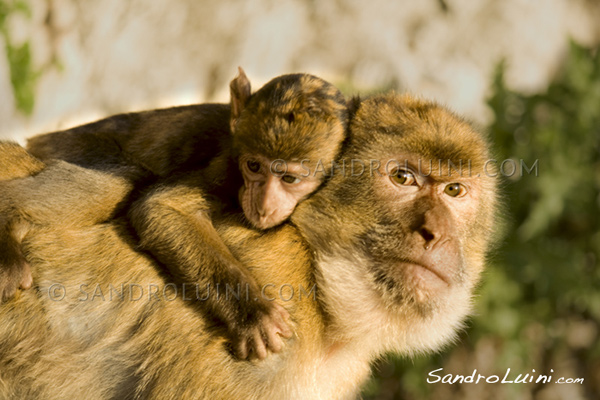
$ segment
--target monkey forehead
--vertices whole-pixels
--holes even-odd
[[[308,114],[313,117],[332,117],[347,122],[347,109],[345,97],[334,85],[318,77],[307,74],[290,74],[274,78],[251,96],[245,109],[246,113],[260,115],[264,118],[284,114],[288,118],[290,113]]]
[[[345,99],[339,90],[324,80],[308,74],[292,74],[276,78],[264,86],[251,97],[246,108],[242,111],[234,140],[234,144],[239,153],[259,153],[273,159],[319,159],[332,160],[337,154],[344,139],[348,122],[348,112]]]
[[[275,106],[283,106],[292,104],[294,108],[304,108],[316,110],[323,106],[327,109],[346,109],[346,104],[345,99],[341,92],[332,84],[318,77],[308,74],[290,74],[277,77],[270,81],[250,97],[248,105],[249,110],[255,107],[269,108]]]
[[[248,128],[245,128],[243,133],[236,134],[234,138],[234,146],[237,154],[259,154],[271,159],[296,160],[306,159],[312,162],[320,161],[327,163],[335,158],[338,154],[345,136],[346,129],[341,123],[333,121],[310,120],[306,121],[301,119],[292,126],[286,122],[258,120]]]
[[[485,137],[464,120],[436,103],[419,99],[407,94],[401,95],[391,93],[373,97],[361,102],[351,125],[351,142],[355,150],[362,151],[369,157],[381,157],[382,155],[368,154],[370,149],[387,149],[390,154],[398,154],[409,153],[418,155],[423,161],[437,160],[449,161],[455,164],[469,164],[474,171],[482,171],[490,154],[490,147]]]

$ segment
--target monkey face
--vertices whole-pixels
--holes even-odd
[[[392,159],[399,164],[373,176],[373,202],[381,205],[376,222],[360,236],[360,242],[369,261],[369,273],[376,289],[389,305],[409,305],[423,315],[428,315],[456,291],[471,289],[478,276],[478,269],[472,271],[465,254],[463,243],[467,240],[465,227],[474,225],[480,189],[475,180],[437,176],[438,172],[419,170],[418,163],[423,160],[412,154],[399,154]]]
[[[245,182],[239,192],[239,200],[246,217],[253,226],[259,229],[267,229],[278,225],[285,221],[294,210],[297,204],[318,188],[321,182],[319,178],[313,175],[307,174],[301,163],[293,162],[285,163],[285,169],[277,173],[275,169],[281,165],[275,166],[274,161],[260,155],[255,155],[244,154],[239,157],[239,167]]]
[[[233,138],[233,146],[245,184],[239,191],[239,201],[249,222],[258,229],[267,229],[280,224],[290,216],[298,203],[318,188],[324,177],[309,173],[320,162],[326,166],[338,155],[346,133],[348,114],[345,97],[334,86],[317,77],[305,74],[286,75],[273,79],[254,94],[250,95],[250,84],[242,69],[239,75],[231,83],[231,116],[230,125]],[[321,171],[327,175],[328,166]]]
[[[314,248],[320,249],[319,276],[324,277],[320,292],[326,304],[346,304],[343,308],[330,309],[334,323],[340,326],[339,330],[362,334],[361,327],[367,326],[370,336],[397,337],[397,341],[389,347],[409,351],[433,349],[450,340],[470,309],[472,291],[479,278],[492,237],[496,199],[496,180],[492,171],[484,171],[489,152],[487,142],[470,125],[438,105],[395,94],[372,97],[359,103],[350,128],[350,137],[341,159],[347,168],[344,174],[335,174],[315,195],[298,207],[292,218]],[[363,320],[357,320],[358,309],[366,310]],[[464,166],[461,172],[451,166],[461,165],[461,159]]]
[[[378,160],[382,166],[390,165],[389,170],[384,167],[355,176],[347,176],[333,192],[327,194],[328,186],[322,190],[334,200],[329,204],[322,203],[317,206],[325,215],[319,218],[327,231],[342,232],[337,243],[325,232],[316,238],[329,254],[349,260],[344,268],[356,268],[355,273],[368,277],[368,290],[384,303],[386,310],[415,313],[428,318],[445,309],[449,299],[459,298],[467,302],[460,307],[466,307],[470,293],[479,278],[484,259],[484,251],[477,242],[488,234],[479,227],[486,217],[481,206],[483,188],[478,177],[440,176],[440,171],[419,169],[419,163],[427,160],[420,155],[402,149],[392,155],[386,150]],[[352,228],[334,228],[338,222]],[[337,271],[336,275],[343,275],[349,271]],[[316,201],[322,197],[319,191]]]

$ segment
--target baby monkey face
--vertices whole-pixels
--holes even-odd
[[[243,177],[244,183],[239,192],[239,200],[248,221],[255,227],[259,229],[267,229],[278,225],[285,221],[294,210],[297,204],[317,189],[322,181],[319,177],[306,173],[306,167],[302,166],[300,162],[295,162],[283,160],[272,160],[262,155],[250,154],[244,154],[239,157],[239,167]]]

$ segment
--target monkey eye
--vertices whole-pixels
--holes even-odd
[[[448,195],[452,197],[460,197],[464,196],[467,192],[466,188],[462,185],[458,183],[452,183],[447,185],[444,189],[444,192]]]
[[[250,160],[250,161],[247,162],[247,166],[248,168],[251,172],[256,173],[260,170],[260,164],[259,162]]]
[[[281,179],[286,183],[291,184],[295,184],[300,182],[300,179],[294,176],[290,175],[284,175]]]
[[[416,179],[413,173],[403,169],[399,169],[399,170],[392,172],[390,178],[391,176],[392,181],[400,185],[407,186],[408,186],[412,185],[416,183]]]

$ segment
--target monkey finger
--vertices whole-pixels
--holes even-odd
[[[257,358],[261,360],[266,358],[267,356],[267,350],[263,339],[261,334],[259,330],[255,330],[253,336],[254,350],[257,357]]]
[[[16,294],[17,286],[11,281],[9,281],[9,282],[2,287],[1,285],[0,288],[0,302],[6,301],[7,300],[11,298]]]
[[[268,347],[272,352],[276,353],[281,351],[283,347],[283,342],[281,338],[278,333],[278,329],[274,326],[272,326],[264,331],[267,338],[267,343]]]
[[[291,324],[291,319],[289,313],[281,305],[276,305],[276,312],[271,313],[271,317],[275,326],[276,326],[278,334],[285,338],[289,338],[293,336],[293,332],[289,325]]]
[[[289,313],[286,309],[279,305],[278,306],[277,310],[278,312],[278,316],[282,323],[287,323],[291,322],[291,318]]]
[[[28,263],[24,263],[22,266],[20,285],[20,288],[24,289],[28,289],[31,288],[33,281],[32,275],[30,267]]]
[[[283,337],[287,339],[291,338],[293,335],[293,330],[290,328],[289,323],[290,323],[289,318],[287,321],[277,324],[278,330],[279,328],[278,334]]]
[[[238,359],[243,360],[247,359],[248,357],[248,349],[247,340],[243,339],[244,340],[239,340],[235,345],[235,354]]]
[[[282,313],[284,320],[285,323],[287,324],[291,324],[292,322],[291,317],[289,313],[286,309],[282,307],[282,308],[284,312]]]

